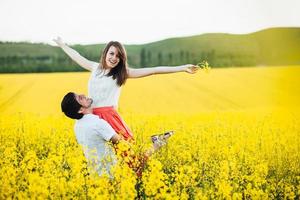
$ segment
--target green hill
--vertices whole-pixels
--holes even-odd
[[[148,67],[160,65],[178,65],[186,63],[197,63],[203,59],[207,60],[214,67],[243,66],[276,65],[300,65],[300,28],[272,28],[249,34],[235,34],[211,33],[188,37],[173,38],[141,45],[125,45],[128,56],[128,62],[131,67]],[[9,72],[43,72],[66,71],[80,71],[82,69],[69,59],[59,48],[44,44],[24,43],[0,42],[0,72],[4,73]],[[94,45],[76,45],[72,46],[81,54],[91,60],[98,61],[102,50],[105,44],[96,44]]]
[[[202,59],[206,59],[214,66],[220,67],[227,66],[263,65],[289,65],[300,64],[300,28],[273,28],[249,34],[240,35],[215,33],[217,34],[206,34],[190,37],[169,39],[145,45],[144,48],[151,51],[158,51],[170,53],[180,58],[180,51],[190,54],[191,60],[189,60],[193,63],[197,62]]]

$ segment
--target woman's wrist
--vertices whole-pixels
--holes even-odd
[[[62,47],[61,48],[66,46],[66,44],[62,42],[58,44],[60,46],[58,47]]]
[[[180,69],[180,72],[185,72],[186,70],[186,65],[182,65],[180,66],[177,67]]]

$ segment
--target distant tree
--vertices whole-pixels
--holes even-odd
[[[207,60],[208,62],[212,64],[213,62],[214,64],[215,56],[215,50],[214,49],[212,50],[208,53]]]
[[[191,63],[196,64],[199,62],[199,57],[196,56],[195,53],[192,53],[191,58]]]
[[[147,65],[151,66],[152,62],[152,56],[151,51],[148,51],[147,54],[147,63],[146,61]]]
[[[146,52],[145,48],[142,48],[140,55],[140,65],[141,67],[145,67],[146,63]]]
[[[180,59],[180,62],[183,63],[184,63],[184,51],[182,50],[180,50],[180,57],[179,55]]]
[[[168,56],[168,61],[171,66],[173,63],[173,57],[172,53],[169,53]]]
[[[190,54],[187,50],[185,53],[186,60],[185,61],[185,62],[190,63]]]
[[[207,60],[207,56],[206,52],[202,52],[201,55],[201,60]]]
[[[158,65],[162,65],[163,63],[163,59],[162,54],[160,51],[158,54]]]
[[[128,63],[131,63],[132,61],[132,56],[131,55],[127,55],[127,59]]]

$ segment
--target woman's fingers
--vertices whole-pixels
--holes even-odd
[[[58,39],[56,38],[54,38],[53,41],[58,44]]]
[[[63,43],[61,38],[58,36],[52,40],[54,41],[54,42],[59,45]]]
[[[200,69],[194,65],[192,65],[188,67],[187,70],[188,73],[195,73]]]

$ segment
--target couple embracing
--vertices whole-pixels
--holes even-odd
[[[101,57],[99,62],[91,61],[82,56],[76,51],[65,44],[60,37],[53,40],[72,60],[85,69],[91,72],[88,84],[88,98],[84,95],[71,92],[65,95],[61,103],[61,108],[65,115],[73,119],[76,119],[75,128],[76,139],[80,145],[84,146],[84,153],[87,160],[92,162],[99,175],[101,175],[103,171],[110,174],[110,168],[117,162],[114,158],[114,152],[113,148],[106,143],[111,142],[115,145],[121,141],[129,143],[134,143],[134,135],[118,113],[117,108],[121,89],[128,78],[140,78],[157,74],[163,74],[179,72],[186,72],[192,74],[196,73],[199,68],[197,66],[189,64],[180,66],[162,66],[136,69],[128,67],[126,50],[122,44],[116,41],[109,42],[103,50]],[[132,167],[139,176],[147,158],[154,152],[166,143],[168,138],[172,135],[173,131],[165,134],[152,136],[153,147],[147,151],[138,159],[142,160],[139,166]],[[104,165],[101,161],[107,156],[112,158],[110,163]],[[114,150],[118,152],[118,147]],[[126,157],[126,152],[122,154]],[[130,167],[132,163],[128,163]]]

